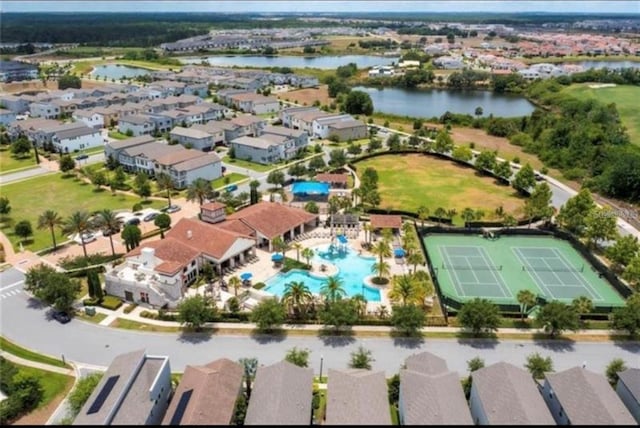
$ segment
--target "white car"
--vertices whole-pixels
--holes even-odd
[[[86,244],[91,242],[97,240],[97,238],[95,234],[91,232],[86,232],[81,234],[76,234],[76,236],[72,239],[79,244],[82,244],[83,241]]]

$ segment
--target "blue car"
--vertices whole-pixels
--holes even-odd
[[[225,189],[226,192],[232,192],[238,189],[238,186],[234,184],[227,186]]]

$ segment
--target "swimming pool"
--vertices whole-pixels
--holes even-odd
[[[292,193],[295,195],[329,195],[330,184],[324,182],[310,181],[302,181],[300,182],[296,182],[292,184]]]
[[[381,301],[380,291],[364,284],[363,279],[372,274],[371,270],[376,258],[359,256],[352,248],[346,246],[346,251],[335,251],[329,254],[329,245],[313,248],[315,255],[312,260],[317,263],[334,264],[339,270],[337,275],[342,281],[342,285],[348,297],[363,293],[366,301],[377,302]],[[281,297],[287,284],[291,282],[303,282],[313,294],[320,294],[320,289],[326,284],[326,277],[321,277],[305,271],[297,270],[292,270],[286,273],[279,273],[265,281],[266,287],[262,290]]]

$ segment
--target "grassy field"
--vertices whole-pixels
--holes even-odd
[[[497,185],[492,177],[478,176],[474,169],[461,166],[454,162],[416,154],[408,155],[391,155],[372,158],[355,164],[360,174],[367,167],[375,167],[379,176],[379,188],[382,200],[379,208],[401,209],[415,212],[422,204],[428,208],[431,214],[439,207],[446,209],[456,208],[458,215],[453,219],[455,224],[463,224],[459,214],[465,208],[482,209],[485,213],[485,220],[493,219],[495,209],[502,205],[505,211],[519,218],[522,216],[524,201],[511,187]]]
[[[119,194],[114,196],[106,189],[96,191],[94,186],[71,177],[63,178],[62,174],[52,174],[18,182],[1,186],[1,194],[9,198],[12,208],[9,217],[3,221],[0,227],[10,240],[17,250],[20,240],[13,232],[14,224],[22,220],[29,220],[33,228],[34,235],[28,240],[23,243],[24,247],[31,250],[39,250],[52,246],[50,230],[40,230],[36,228],[39,215],[47,209],[54,210],[64,219],[77,210],[84,210],[91,212],[103,209],[130,209],[136,202],[140,202],[141,198]],[[164,201],[143,201],[146,207],[160,208],[165,205]],[[56,232],[57,243],[61,243],[67,240],[58,228]]]
[[[78,311],[80,312],[76,312],[75,317],[76,318],[87,321],[93,323],[98,324],[107,317],[107,315],[103,313],[96,313],[96,314],[92,316],[87,314],[82,311]]]
[[[5,174],[11,172],[15,170],[36,166],[34,155],[32,150],[27,157],[18,158],[14,157],[8,147],[4,147],[0,149],[0,174]]]
[[[125,134],[122,133],[118,131],[109,131],[108,134],[109,137],[112,138],[119,140],[123,140],[132,137],[129,137]]]
[[[246,168],[258,172],[265,172],[275,168],[278,164],[263,165],[261,164],[240,159],[231,159],[227,154],[222,160],[222,162],[233,165],[240,168]]]
[[[640,87],[628,85],[624,85],[612,87],[596,88],[590,88],[590,84],[575,84],[563,89],[563,93],[569,94],[583,100],[591,98],[597,99],[605,103],[615,103],[623,124],[626,127],[632,143],[640,146],[640,116],[639,111]]]
[[[0,337],[0,350],[5,351],[16,356],[27,360],[59,367],[66,368],[70,368],[69,364],[64,364],[61,360],[43,355],[21,347],[8,340],[3,337]]]
[[[211,182],[212,187],[215,189],[222,188],[230,184],[239,182],[249,178],[248,176],[233,172],[227,174],[223,177],[221,177]]]

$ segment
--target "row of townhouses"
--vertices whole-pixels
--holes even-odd
[[[458,373],[449,371],[445,360],[428,351],[407,357],[400,372],[398,415],[402,425],[593,425],[636,425],[640,419],[640,392],[637,387],[640,382],[640,369],[632,368],[621,372],[615,391],[604,377],[581,367],[571,368],[557,373],[548,373],[542,383],[533,380],[527,371],[509,363],[499,362],[473,372],[470,401],[466,400]],[[227,425],[234,424],[236,403],[244,388],[242,365],[225,358],[219,359],[202,366],[187,365],[176,389],[172,389],[169,357],[149,355],[142,349],[115,357],[74,421],[75,425]],[[314,369],[300,367],[285,361],[257,368],[244,420],[244,425],[314,425],[316,415],[313,408]],[[337,369],[330,367],[327,372],[326,397],[323,425],[392,425],[385,371],[357,369]]]

